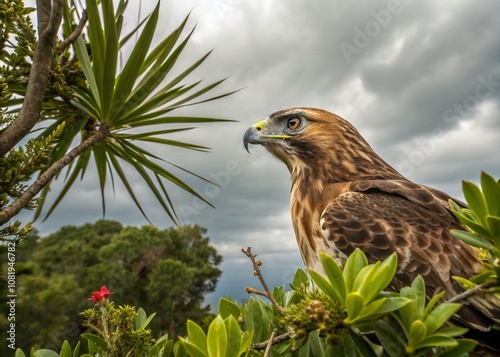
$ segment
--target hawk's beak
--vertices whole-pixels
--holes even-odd
[[[266,133],[266,120],[263,120],[248,128],[244,135],[243,140],[244,145],[245,149],[249,152],[248,148],[248,144],[262,144],[266,142],[272,141],[275,139],[286,139],[292,137],[288,135],[282,135],[270,133]]]

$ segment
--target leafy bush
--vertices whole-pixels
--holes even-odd
[[[358,248],[349,256],[342,270],[331,256],[324,254],[320,256],[325,276],[311,270],[298,269],[288,291],[282,286],[274,288],[271,294],[258,267],[262,264],[248,248],[245,252],[252,260],[256,274],[261,280],[266,291],[248,290],[270,298],[270,303],[252,295],[243,306],[221,297],[218,316],[211,322],[206,332],[193,321],[187,321],[187,336],[175,342],[166,335],[154,342],[146,327],[155,315],[147,317],[144,311],[125,306],[116,308],[108,300],[110,292],[104,287],[91,298],[100,310],[91,309],[84,312],[87,324],[95,333],[82,335],[88,340],[90,354],[102,356],[122,356],[128,350],[127,356],[192,356],[201,357],[224,356],[228,357],[249,356],[390,356],[436,356],[443,357],[466,356],[476,348],[477,342],[462,337],[468,329],[452,325],[449,320],[461,307],[461,303],[442,301],[444,292],[437,294],[427,301],[424,280],[419,276],[407,287],[402,288],[399,293],[385,291],[395,275],[397,267],[397,255],[393,254],[383,261],[369,264],[365,255]],[[464,181],[464,193],[471,209],[464,209],[450,202],[455,214],[468,228],[470,232],[452,232],[459,238],[484,250],[485,272],[475,277],[457,277],[463,284],[483,293],[498,293],[498,253],[500,249],[500,232],[497,225],[500,215],[500,183],[484,172],[481,179],[483,189]],[[65,342],[59,356],[72,357],[78,356],[79,344],[74,350]],[[46,350],[32,351],[31,356],[58,356],[55,352]],[[456,302],[472,293],[467,291],[460,297],[455,297]],[[25,356],[19,349],[15,356]]]

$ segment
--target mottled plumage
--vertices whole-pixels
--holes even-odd
[[[306,266],[317,271],[323,271],[319,259],[319,254],[322,250],[334,257],[340,265],[357,246],[365,253],[370,262],[380,261],[396,251],[399,267],[391,288],[397,290],[410,283],[419,274],[424,277],[428,296],[443,290],[447,291],[445,297],[450,298],[464,290],[450,277],[457,276],[469,277],[482,271],[482,263],[474,249],[451,235],[449,229],[465,229],[451,212],[448,201],[451,197],[440,191],[410,182],[378,156],[352,125],[335,114],[317,108],[293,108],[276,112],[248,129],[244,137],[245,147],[249,143],[263,145],[286,165],[291,173],[292,183],[290,204],[293,224],[301,255]],[[492,296],[485,298],[477,296],[469,299],[459,312],[456,321],[486,334],[495,322],[500,320],[500,302]],[[500,349],[499,339],[494,339]],[[455,200],[461,207],[465,204]]]

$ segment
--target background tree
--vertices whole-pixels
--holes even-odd
[[[123,170],[122,164],[132,165],[169,216],[175,221],[176,214],[164,183],[168,182],[204,200],[201,196],[168,169],[168,165],[179,167],[142,148],[140,144],[146,142],[173,146],[200,151],[208,150],[205,146],[169,139],[168,134],[191,129],[177,124],[224,121],[216,118],[177,116],[171,114],[175,109],[224,97],[230,92],[210,97],[203,96],[219,85],[223,80],[201,86],[201,81],[187,82],[187,78],[207,57],[208,53],[193,61],[192,65],[174,76],[171,72],[193,33],[184,34],[187,18],[155,47],[151,46],[159,17],[159,2],[153,11],[130,33],[122,33],[122,27],[129,1],[121,0],[115,6],[112,0],[86,1],[86,9],[77,8],[72,1],[38,1],[36,12],[38,26],[37,37],[29,16],[34,9],[26,8],[21,0],[8,0],[0,4],[0,60],[2,78],[0,82],[0,116],[0,226],[5,225],[0,232],[2,240],[26,234],[30,227],[22,228],[19,222],[6,224],[24,208],[37,208],[36,217],[40,215],[48,194],[51,181],[67,166],[68,170],[62,189],[46,213],[46,217],[54,210],[78,177],[84,176],[89,165],[95,165],[102,196],[102,206],[105,210],[104,192],[110,177],[120,181],[142,214],[146,215]],[[35,127],[43,130],[23,148],[18,146],[21,140],[32,137],[31,132]],[[32,175],[39,177],[30,184]],[[137,44],[129,43],[137,37]],[[127,46],[127,57],[122,51]],[[175,127],[165,128],[173,123]],[[40,194],[39,201],[34,200]]]
[[[122,227],[119,222],[103,220],[93,223],[77,227],[66,226],[46,237],[40,238],[32,235],[26,242],[18,247],[19,264],[26,262],[32,267],[28,274],[18,276],[18,289],[23,293],[18,295],[16,323],[18,334],[16,344],[26,350],[34,346],[59,349],[65,338],[74,344],[83,330],[79,313],[93,304],[88,301],[89,293],[104,284],[113,292],[113,299],[117,304],[143,307],[148,313],[157,312],[157,316],[151,325],[155,334],[168,333],[172,337],[185,334],[185,320],[190,319],[202,324],[205,317],[210,315],[210,306],[203,303],[205,293],[214,291],[221,272],[218,267],[222,259],[205,235],[206,230],[198,226],[186,226],[161,230],[152,226],[136,227]],[[1,329],[6,328],[6,321],[2,321]],[[0,355],[7,355],[7,351],[0,351]]]

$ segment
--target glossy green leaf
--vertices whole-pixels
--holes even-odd
[[[108,146],[109,151],[113,152],[113,155],[110,155],[109,159],[115,171],[118,175],[130,196],[138,208],[145,218],[147,217],[130,184],[120,164],[116,158],[120,156],[113,146]],[[170,211],[166,211],[169,213],[170,218],[174,220],[174,216],[170,215]]]
[[[417,348],[420,349],[420,348],[433,347],[449,347],[456,346],[458,345],[457,341],[453,338],[445,335],[434,334],[426,338],[418,344]]]
[[[23,351],[19,348],[17,348],[15,352],[15,356],[13,357],[26,357],[26,356]]]
[[[353,285],[353,290],[361,293],[364,297],[372,294],[372,285],[374,282],[372,278],[376,273],[380,266],[381,262],[377,261],[376,263],[369,265],[362,269],[356,278]],[[377,293],[381,291],[378,289]]]
[[[116,113],[121,112],[121,109],[127,102],[134,85],[140,74],[140,71],[144,60],[148,52],[158,22],[159,14],[159,7],[160,3],[159,1],[150,16],[137,42],[140,46],[134,46],[133,50],[117,80],[116,89],[113,95],[113,106],[120,109],[115,111]],[[111,119],[113,122],[116,116],[112,114]]]
[[[188,344],[186,340],[182,338],[179,338],[177,342],[175,343],[173,347],[174,355],[176,357],[186,357],[188,356],[186,346]],[[196,349],[200,352],[201,352],[201,356],[207,357],[199,350],[200,349]],[[197,348],[194,345],[193,348]],[[190,356],[194,357],[195,355]]]
[[[134,35],[138,34],[140,29],[141,29],[145,22],[149,20],[151,14],[150,14],[143,19],[128,33],[122,37],[121,36],[120,37],[122,28],[123,12],[119,12],[119,10],[117,10],[117,26],[118,34],[120,39],[119,43],[119,47],[120,49],[126,45],[130,39],[132,39]]]
[[[236,319],[230,314],[224,321],[226,327],[227,335],[227,351],[225,356],[230,357],[237,357],[241,355],[241,343],[242,335],[238,324]]]
[[[454,313],[460,309],[461,304],[455,303],[444,303],[439,305],[427,315],[424,321],[426,325],[428,333],[432,334],[438,330]]]
[[[244,321],[245,330],[253,332],[252,342],[258,343],[268,339],[272,332],[274,316],[270,304],[265,303],[262,299],[257,299],[253,297],[250,297],[245,305],[243,309]]]
[[[376,297],[380,294],[379,293],[387,287],[394,277],[397,267],[397,256],[395,252],[387,258],[375,269],[373,273],[364,285],[364,288],[360,290],[365,300],[365,303],[369,303]],[[368,286],[368,281],[370,283]]]
[[[40,349],[36,351],[35,350],[34,357],[59,357],[59,354],[52,350],[46,349]]]
[[[368,261],[366,257],[362,251],[357,247],[352,254],[348,258],[344,266],[343,272],[343,276],[347,292],[352,291],[353,284],[356,277],[363,268],[368,265]]]
[[[206,357],[209,355],[203,352],[203,351],[190,341],[187,341],[183,339],[178,339],[180,340],[182,344],[182,349],[181,346],[177,347],[177,351],[175,353],[175,357],[179,356],[200,357]],[[185,351],[182,350],[184,349]]]
[[[412,352],[419,348],[419,344],[426,338],[427,334],[427,328],[425,324],[420,320],[415,320],[412,324],[410,328],[408,342],[408,349]]]
[[[482,236],[489,237],[491,235],[488,229],[487,229],[483,226],[475,221],[469,218],[465,215],[459,212],[455,211],[453,212],[455,216],[467,227],[476,233]],[[471,212],[469,211],[464,211],[467,212]]]
[[[147,327],[155,316],[156,316],[156,313],[153,313],[147,317],[142,323],[139,327],[138,329],[143,329]],[[141,309],[140,307],[139,311]]]
[[[140,107],[144,104],[146,100],[158,87],[163,81],[172,68],[188,42],[192,33],[192,31],[166,60],[163,64],[152,73],[148,73],[145,77],[146,81],[142,81],[134,87],[127,99],[127,104],[120,108],[120,110],[116,113],[114,117],[122,119],[119,121],[115,121],[113,125],[116,125],[128,122],[127,117],[132,110],[141,110]]]
[[[318,288],[322,291],[328,296],[334,300],[342,304],[344,304],[344,300],[341,298],[328,280],[318,273],[310,269],[307,269],[307,271]]]
[[[448,348],[444,351],[436,354],[436,357],[456,357],[458,356],[463,357],[468,356],[468,353],[473,351],[477,344],[477,341],[472,340],[468,339],[460,339],[458,340],[454,340],[457,342],[457,346],[449,348]]]
[[[376,336],[382,345],[384,349],[384,353],[391,357],[400,357],[402,352],[406,345],[406,329],[401,330],[401,326],[393,316],[390,315],[386,318],[375,321],[373,325]]]
[[[363,297],[360,293],[356,292],[352,292],[347,295],[345,301],[345,307],[348,315],[346,319],[345,318],[345,323],[348,324],[354,322],[360,313],[364,305]]]
[[[342,300],[340,301],[345,301],[346,297],[346,289],[343,275],[342,271],[333,258],[329,255],[321,251],[320,256],[320,260],[326,275],[329,280],[332,287],[335,291],[336,295]]]
[[[90,45],[92,56],[92,62],[96,65],[92,66],[94,76],[95,76],[97,85],[102,88],[103,83],[102,83],[105,59],[105,44],[104,29],[101,21],[100,12],[98,8],[98,3],[94,1],[88,1],[86,5],[86,9],[88,16],[88,26],[87,24]],[[103,0],[103,3],[109,2],[111,0]],[[86,48],[84,53],[87,53]],[[80,62],[83,59],[79,58]]]
[[[424,319],[431,313],[439,300],[444,296],[445,292],[443,291],[439,293],[434,295],[429,301],[425,307],[423,314]]]
[[[471,182],[463,181],[462,187],[464,195],[468,204],[470,207],[470,209],[478,215],[478,217],[483,224],[485,223],[485,218],[488,213],[487,205],[483,194],[477,186]]]
[[[76,55],[77,55],[85,77],[89,83],[90,88],[92,95],[98,106],[100,105],[100,97],[98,84],[96,78],[92,69],[93,67],[90,61],[90,58],[87,52],[87,48],[81,36],[79,36],[74,43]],[[94,62],[96,57],[93,56]]]
[[[401,297],[390,297],[378,299],[365,306],[362,311],[360,315],[364,317],[365,316],[385,315],[390,312],[397,310],[411,302],[412,300]]]
[[[253,339],[253,334],[255,333],[246,331],[242,334],[241,338],[240,353],[240,355],[245,351],[247,350],[251,343]]]
[[[79,350],[80,352],[80,343],[79,341],[73,350],[73,352],[72,357],[79,357],[80,355]]]
[[[225,319],[229,316],[233,316],[236,320],[240,317],[241,314],[241,310],[239,306],[234,302],[230,300],[224,298],[220,298],[218,311],[222,318]]]
[[[103,117],[101,118],[101,122],[108,123],[110,122],[110,110],[114,109],[117,105],[121,105],[121,103],[116,103],[114,95],[115,89],[115,80],[117,63],[119,54],[118,41],[118,37],[113,2],[112,0],[104,0],[101,2],[101,6],[104,22],[104,34],[105,38],[104,57],[101,86],[102,90],[100,90]]]
[[[456,326],[451,326],[453,327],[447,327],[439,330],[439,334],[442,335],[446,335],[451,337],[455,337],[460,336],[466,333],[469,330],[466,328],[464,328]]]
[[[137,310],[135,318],[134,316],[134,321],[135,329],[138,330],[143,324],[146,320],[147,319],[147,315],[144,309],[140,308],[138,309]]]
[[[208,356],[211,357],[225,357],[226,353],[228,340],[227,333],[224,322],[221,316],[219,314],[211,323],[208,330],[207,338]]]
[[[105,341],[101,338],[95,335],[88,333],[84,333],[80,335],[80,336],[93,343],[99,348],[103,351],[107,351],[108,346],[107,345]]]
[[[207,342],[207,336],[201,327],[197,324],[191,320],[187,320],[187,331],[190,343],[197,347],[200,351],[206,355],[208,355]]]
[[[141,76],[146,70],[147,72],[136,87],[142,87],[143,84],[148,81],[150,77],[154,75],[159,69],[166,59],[171,53],[179,39],[181,34],[184,30],[190,15],[189,13],[184,19],[182,23],[174,30],[160,43],[152,50],[150,52],[142,64],[140,72]]]
[[[486,173],[482,171],[481,178],[481,186],[486,202],[488,209],[488,211],[491,216],[495,216],[500,217],[500,185],[493,177]]]
[[[417,313],[418,318],[422,318],[425,316],[426,298],[426,293],[425,284],[424,280],[420,274],[412,282],[411,287],[415,294],[414,294],[413,298],[415,301],[416,315]],[[433,304],[428,304],[431,305]]]
[[[460,230],[459,230],[454,229],[450,231],[452,235],[468,244],[476,247],[483,248],[489,250],[493,250],[494,246],[486,240],[479,236],[471,232]]]
[[[298,289],[302,287],[305,287],[309,285],[309,278],[305,272],[305,271],[301,269],[297,269],[294,276],[292,284],[291,284],[294,289]]]
[[[492,238],[496,238],[497,244],[499,244],[500,246],[500,217],[496,216],[492,216],[488,215],[487,217],[486,215],[486,222],[488,227],[491,232],[491,236]],[[495,249],[492,246],[491,250]]]
[[[399,318],[403,327],[409,332],[411,325],[415,319],[423,319],[423,315],[417,313],[418,309],[417,307],[417,303],[415,299],[415,291],[409,287],[404,287],[400,292],[401,296],[410,299],[410,303],[403,306],[401,308],[398,312],[399,314]]]
[[[59,356],[62,357],[72,357],[72,351],[71,347],[68,342],[69,341],[65,340],[62,345],[61,350]]]
[[[203,123],[226,122],[234,122],[231,120],[227,120],[205,117],[194,117],[176,116],[155,118],[153,119],[146,118],[146,116],[143,116],[144,120],[136,121],[128,125],[132,128],[142,127],[141,128],[154,125],[173,124],[177,124],[190,123],[188,124],[197,123]]]
[[[173,340],[168,338],[168,335],[164,335],[157,339],[155,343],[150,349],[149,353],[149,357],[168,357],[171,355],[173,347]]]

